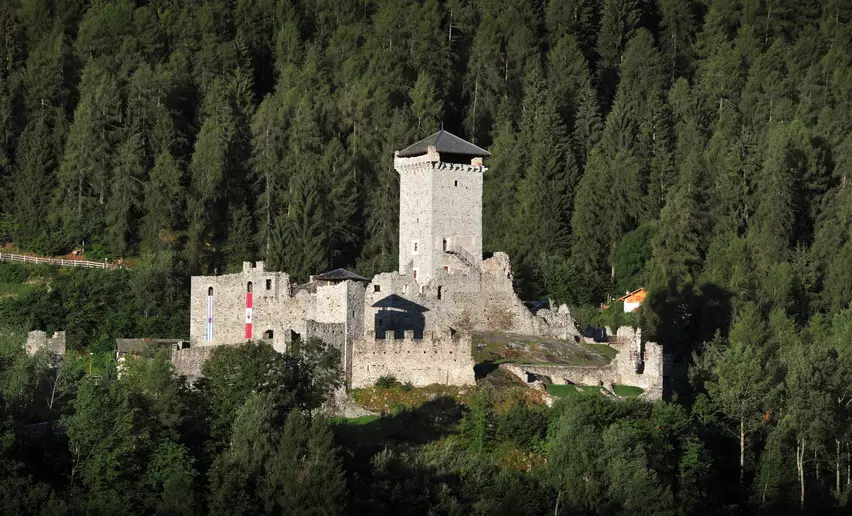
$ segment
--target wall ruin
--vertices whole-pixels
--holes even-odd
[[[401,337],[404,330],[413,330],[418,338],[426,331],[441,331],[450,328],[460,331],[503,331],[529,335],[555,337],[565,339],[579,336],[567,307],[561,307],[556,310],[540,310],[533,315],[514,292],[511,268],[506,253],[495,253],[493,257],[482,261],[476,267],[459,257],[448,254],[448,270],[436,270],[431,281],[425,283],[414,279],[413,275],[395,272],[376,275],[367,287],[365,297],[365,333],[381,338],[387,330],[395,330],[397,337]]]
[[[619,351],[610,364],[603,367],[556,365],[520,364],[501,364],[500,368],[507,370],[529,384],[531,375],[548,377],[553,384],[571,384],[610,387],[614,384],[629,385],[639,387],[644,390],[641,397],[651,400],[662,399],[663,393],[663,359],[662,346],[652,342],[641,343],[641,330],[628,327],[620,327],[616,335],[616,339],[608,344]]]
[[[55,332],[49,338],[45,331],[37,330],[29,331],[25,346],[27,354],[31,356],[43,349],[49,353],[56,355],[64,355],[66,348],[66,335],[65,331],[59,331]]]

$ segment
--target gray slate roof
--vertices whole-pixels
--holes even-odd
[[[474,157],[490,157],[491,153],[444,130],[441,130],[428,137],[407,147],[399,152],[399,157],[411,157],[426,154],[429,146],[435,146],[439,153],[462,155]]]
[[[369,282],[370,280],[348,270],[340,268],[318,275],[314,276],[314,280],[323,281],[344,281],[348,280]]]

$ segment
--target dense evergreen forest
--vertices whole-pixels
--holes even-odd
[[[0,266],[0,512],[11,514],[362,514],[659,514],[845,511],[852,483],[852,196],[847,182],[852,156],[852,3],[840,0],[285,0],[0,0],[0,242],[46,256],[81,248],[91,258],[133,258],[134,270],[106,273]],[[442,397],[361,425],[323,419],[315,411],[334,383],[325,351],[277,356],[264,346],[221,352],[201,385],[189,390],[160,356],[132,363],[120,380],[108,359],[94,361],[99,374],[87,375],[90,357],[109,350],[114,337],[141,335],[172,337],[186,331],[188,274],[232,270],[244,260],[261,259],[299,279],[341,265],[368,275],[396,268],[398,183],[392,153],[442,127],[492,151],[484,189],[485,249],[509,252],[522,295],[568,303],[580,323],[600,322],[599,303],[643,285],[650,291],[637,323],[674,358],[670,401],[650,404],[571,396],[550,409],[486,389],[460,404]],[[44,355],[25,356],[22,331],[67,329],[74,349],[57,369]]]

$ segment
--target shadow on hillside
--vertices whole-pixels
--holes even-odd
[[[448,397],[441,397],[429,401],[416,408],[402,410],[395,414],[387,415],[366,423],[360,424],[344,421],[334,426],[334,432],[337,443],[352,454],[352,459],[369,462],[370,457],[386,448],[406,447],[428,443],[444,437],[455,431],[463,415],[463,407],[453,399]]]

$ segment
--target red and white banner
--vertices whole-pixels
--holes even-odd
[[[247,292],[246,295],[245,322],[245,338],[249,341],[252,337],[252,292]]]

